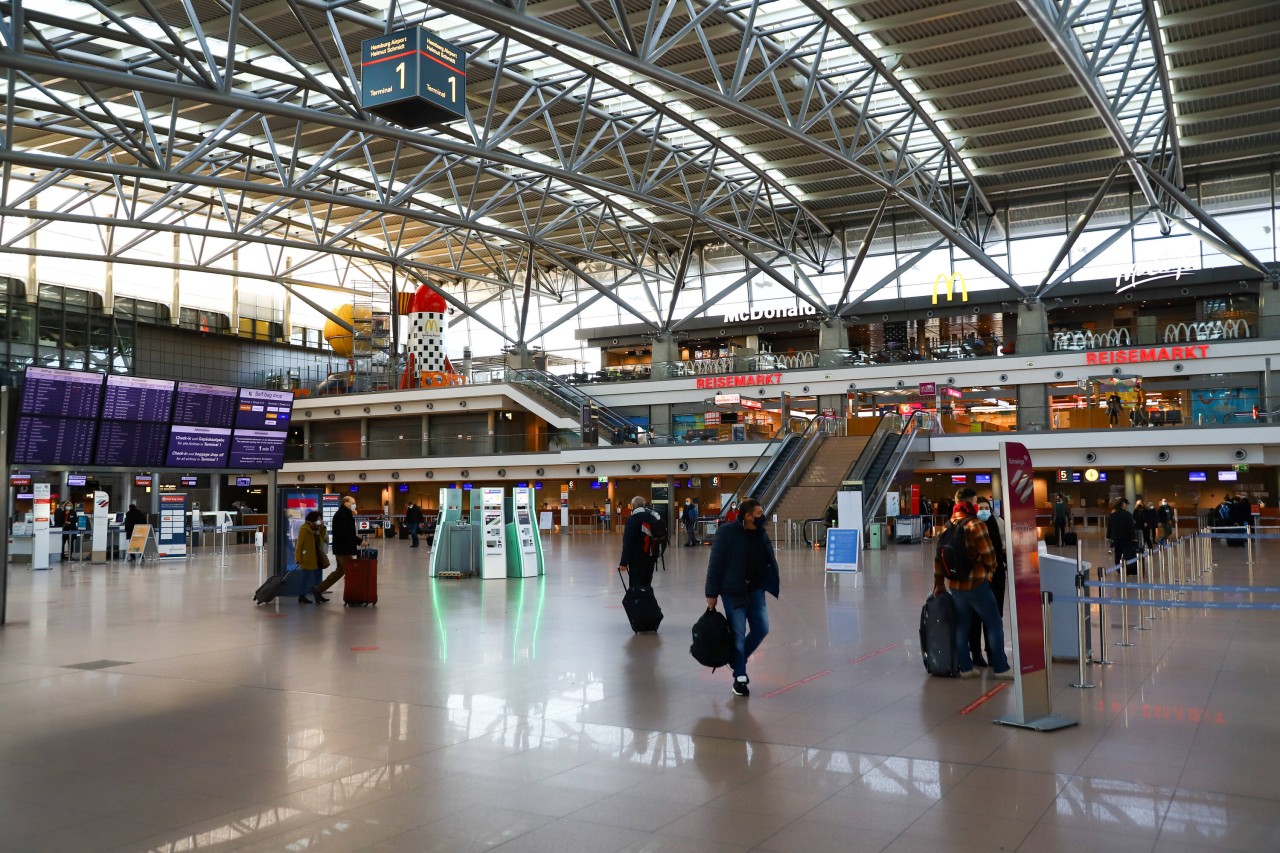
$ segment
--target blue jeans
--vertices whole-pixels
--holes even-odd
[[[990,583],[985,582],[971,590],[951,590],[956,612],[956,643],[960,672],[966,672],[974,668],[968,641],[971,624],[975,615],[982,620],[987,637],[989,661],[994,672],[1000,673],[1011,669],[1004,647],[1004,633],[1002,615],[998,607]]]
[[[726,598],[721,596],[726,615],[734,634],[734,650],[731,659],[731,664],[734,677],[746,676],[746,661],[757,648],[769,632],[769,623],[765,597],[766,593],[761,589],[748,594],[746,605],[734,608]]]

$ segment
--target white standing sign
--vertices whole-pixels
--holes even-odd
[[[33,488],[32,566],[33,570],[50,569],[49,561],[50,523],[51,518],[50,507],[51,488],[49,483],[34,483]],[[0,570],[5,570],[1,565]]]
[[[91,563],[100,564],[107,562],[107,546],[110,502],[108,494],[102,491],[94,491],[92,523],[93,527],[91,537]]]

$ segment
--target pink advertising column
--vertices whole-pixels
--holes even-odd
[[[1051,698],[1045,651],[1045,629],[1043,617],[1033,483],[1034,471],[1029,451],[1020,443],[1000,442],[1000,459],[1003,484],[1003,514],[1009,582],[1010,622],[1005,633],[1014,643],[1011,663],[1015,676],[1016,711],[1014,715],[995,719],[1001,724],[1048,731],[1074,725],[1079,721],[1051,713]]]

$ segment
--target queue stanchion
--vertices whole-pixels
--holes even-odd
[[[1159,583],[1165,586],[1169,586],[1174,572],[1174,566],[1176,557],[1172,549],[1170,550],[1162,562],[1162,568]],[[1161,601],[1168,601],[1172,596],[1172,592],[1168,589],[1161,591],[1159,597]],[[1158,609],[1162,611],[1170,610],[1170,606],[1162,604]],[[1173,546],[1176,549],[1176,540]]]
[[[1121,610],[1121,639],[1114,644],[1120,647],[1130,647],[1135,644],[1129,640],[1129,608],[1128,604],[1129,590],[1125,587],[1121,592],[1122,601]],[[1140,583],[1141,573],[1141,563],[1149,551],[1139,554],[1135,561],[1135,567]],[[1127,582],[1127,568],[1125,573],[1121,575],[1121,582]]]
[[[1093,660],[1094,665],[1112,665],[1114,661],[1107,659],[1107,647],[1106,628],[1108,617],[1105,610],[1105,593],[1104,588],[1100,586],[1098,590],[1098,648],[1097,653]],[[1100,584],[1105,582],[1107,571],[1104,567],[1099,566],[1097,572],[1098,580]],[[1123,558],[1116,568],[1122,572],[1126,571],[1128,558]]]
[[[1052,611],[1051,606],[1053,598],[1052,591],[1041,591],[1042,604],[1042,618],[1046,685],[1049,699],[1049,707],[1047,711],[1051,712],[1053,688],[1052,665],[1053,658],[1052,649]]]
[[[1074,688],[1083,689],[1091,689],[1096,687],[1095,683],[1089,680],[1086,668],[1087,664],[1087,641],[1088,637],[1087,610],[1089,606],[1087,592],[1085,585],[1087,574],[1078,571],[1076,575],[1077,602],[1078,668],[1077,680],[1069,685]]]
[[[1159,579],[1163,573],[1166,557],[1168,550],[1168,544],[1166,541],[1162,546],[1158,553],[1156,560],[1152,563],[1149,579],[1149,583],[1159,583]],[[1162,618],[1158,612],[1155,603],[1157,596],[1154,592],[1149,599],[1151,602],[1148,606],[1148,614],[1147,618],[1150,620],[1158,620]]]
[[[1253,539],[1249,536],[1250,528],[1246,526],[1244,529],[1246,549],[1246,564],[1248,569],[1252,570],[1254,566],[1253,551]]]
[[[1144,554],[1137,564],[1136,581],[1139,585],[1144,584],[1144,578],[1150,583],[1157,552],[1160,546],[1156,548]],[[1136,630],[1147,631],[1151,628],[1145,624],[1145,619],[1152,618],[1144,615],[1142,607],[1140,603],[1137,607],[1137,619]],[[1142,595],[1138,595],[1139,601]]]

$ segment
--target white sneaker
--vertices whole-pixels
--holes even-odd
[[[996,680],[1011,681],[1015,680],[1015,674],[1011,668],[1002,672],[993,673],[993,676]]]
[[[970,679],[978,677],[979,673],[976,669],[972,669],[960,672],[957,677],[963,679]]]

